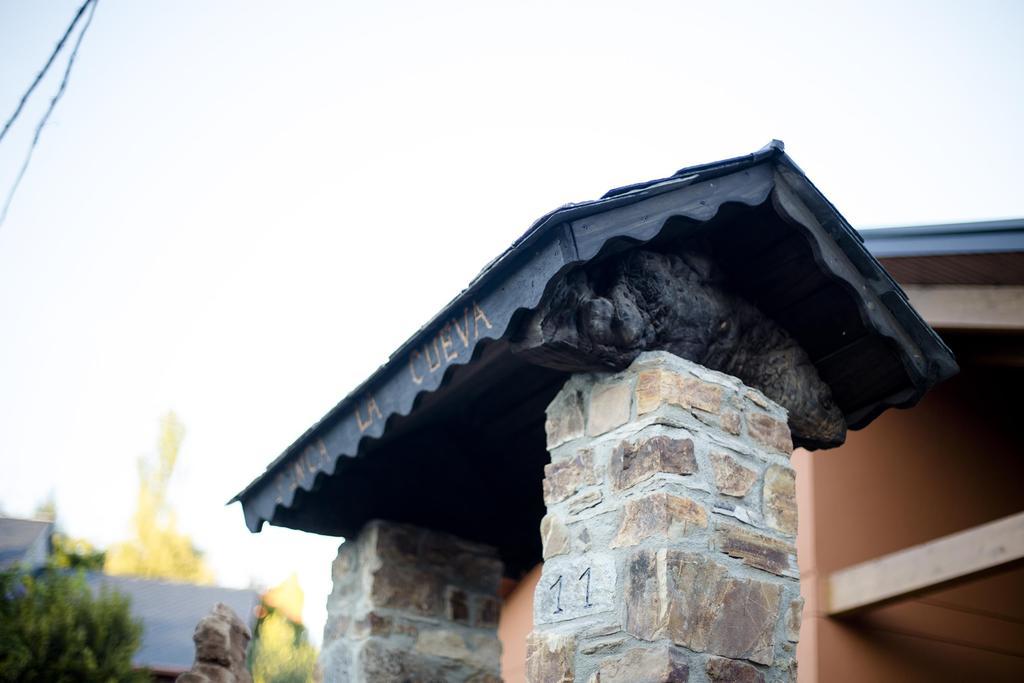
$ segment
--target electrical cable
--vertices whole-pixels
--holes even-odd
[[[90,11],[73,47],[60,85],[57,92],[53,97],[45,113],[37,125],[33,138],[21,167],[9,192],[0,215],[0,228],[3,225],[13,198],[30,162],[42,131],[54,109],[65,91],[79,48],[93,18],[98,0],[87,0],[80,10],[80,14],[88,7]],[[66,34],[41,74],[46,70],[66,38]],[[78,20],[78,15],[76,15],[70,30]],[[38,77],[30,89],[34,88],[38,81]],[[21,107],[20,103],[15,115],[16,116]]]
[[[28,99],[46,74],[58,55],[80,19],[89,5],[93,4],[95,0],[87,0],[78,10],[71,23],[54,49],[46,63],[22,97],[13,113],[5,124],[0,134],[0,143],[21,112]]]

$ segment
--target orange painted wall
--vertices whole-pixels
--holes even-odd
[[[541,574],[541,565],[538,565],[522,579],[505,599],[500,620],[498,634],[502,644],[502,677],[505,683],[525,683],[526,636],[532,629],[533,592]]]
[[[822,614],[821,594],[823,579],[829,572],[1024,510],[1024,440],[1021,435],[1024,403],[1020,399],[1024,368],[967,366],[959,376],[937,387],[914,409],[888,411],[863,431],[851,433],[845,446],[830,452],[795,454],[806,496],[801,501],[801,573],[807,606],[799,655],[801,683],[863,681],[1024,681],[1024,570],[1014,570],[871,611],[855,620],[836,620]]]

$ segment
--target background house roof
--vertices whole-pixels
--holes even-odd
[[[94,591],[112,590],[127,596],[131,601],[132,616],[143,621],[144,628],[141,647],[132,660],[137,667],[145,667],[164,673],[182,672],[190,669],[194,658],[193,632],[199,620],[208,615],[216,603],[221,602],[228,605],[252,631],[256,622],[256,608],[259,603],[259,595],[254,591],[180,583],[130,577],[91,573],[86,575],[87,582]]]
[[[869,229],[861,231],[865,245],[882,263],[894,278],[905,285],[1024,285],[1024,218],[997,221]]]
[[[49,554],[53,523],[48,521],[11,518],[0,518],[0,569],[6,569],[18,564],[23,564],[30,568],[42,566]]]
[[[874,228],[865,229],[860,231],[866,247],[878,258],[951,254],[998,253],[1024,251],[1024,218],[960,223]]]

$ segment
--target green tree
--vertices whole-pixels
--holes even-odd
[[[112,592],[102,592],[95,598],[80,574],[47,569],[35,576],[19,571],[0,572],[0,682],[37,683],[83,681],[112,682],[149,680],[148,673],[133,670],[131,660],[141,641],[142,625],[131,618],[128,599]]]
[[[309,642],[305,627],[291,621],[277,610],[272,608],[265,612],[258,624],[251,655],[251,669],[254,683],[307,683],[314,680],[317,655],[316,648]]]
[[[152,463],[144,459],[139,459],[139,475],[140,481],[136,511],[133,517],[133,539],[113,546],[107,551],[105,567],[106,573],[171,579],[200,584],[212,583],[212,574],[189,537],[177,530],[176,519],[167,499],[167,488],[177,460],[184,433],[184,426],[172,411],[162,419],[156,463]]]
[[[52,493],[45,501],[37,506],[33,514],[34,518],[52,522],[54,530],[51,537],[51,553],[47,563],[49,567],[59,569],[81,569],[85,571],[102,572],[105,562],[105,552],[98,550],[90,542],[83,539],[71,537],[63,532],[57,520],[58,515],[55,499]]]
[[[52,549],[48,564],[51,568],[78,570],[93,572],[102,572],[105,564],[106,553],[95,548],[90,542],[83,539],[71,537],[59,531],[55,531],[52,536]]]

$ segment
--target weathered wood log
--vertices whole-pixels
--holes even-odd
[[[702,365],[735,376],[786,408],[795,442],[814,447],[832,447],[845,441],[846,423],[842,413],[833,401],[830,388],[821,378],[807,354],[786,331],[749,302],[729,292],[710,255],[698,248],[669,254],[635,247],[594,264],[571,270],[559,278],[513,338],[512,350],[532,363],[569,372],[623,370],[643,351],[664,350]]]

